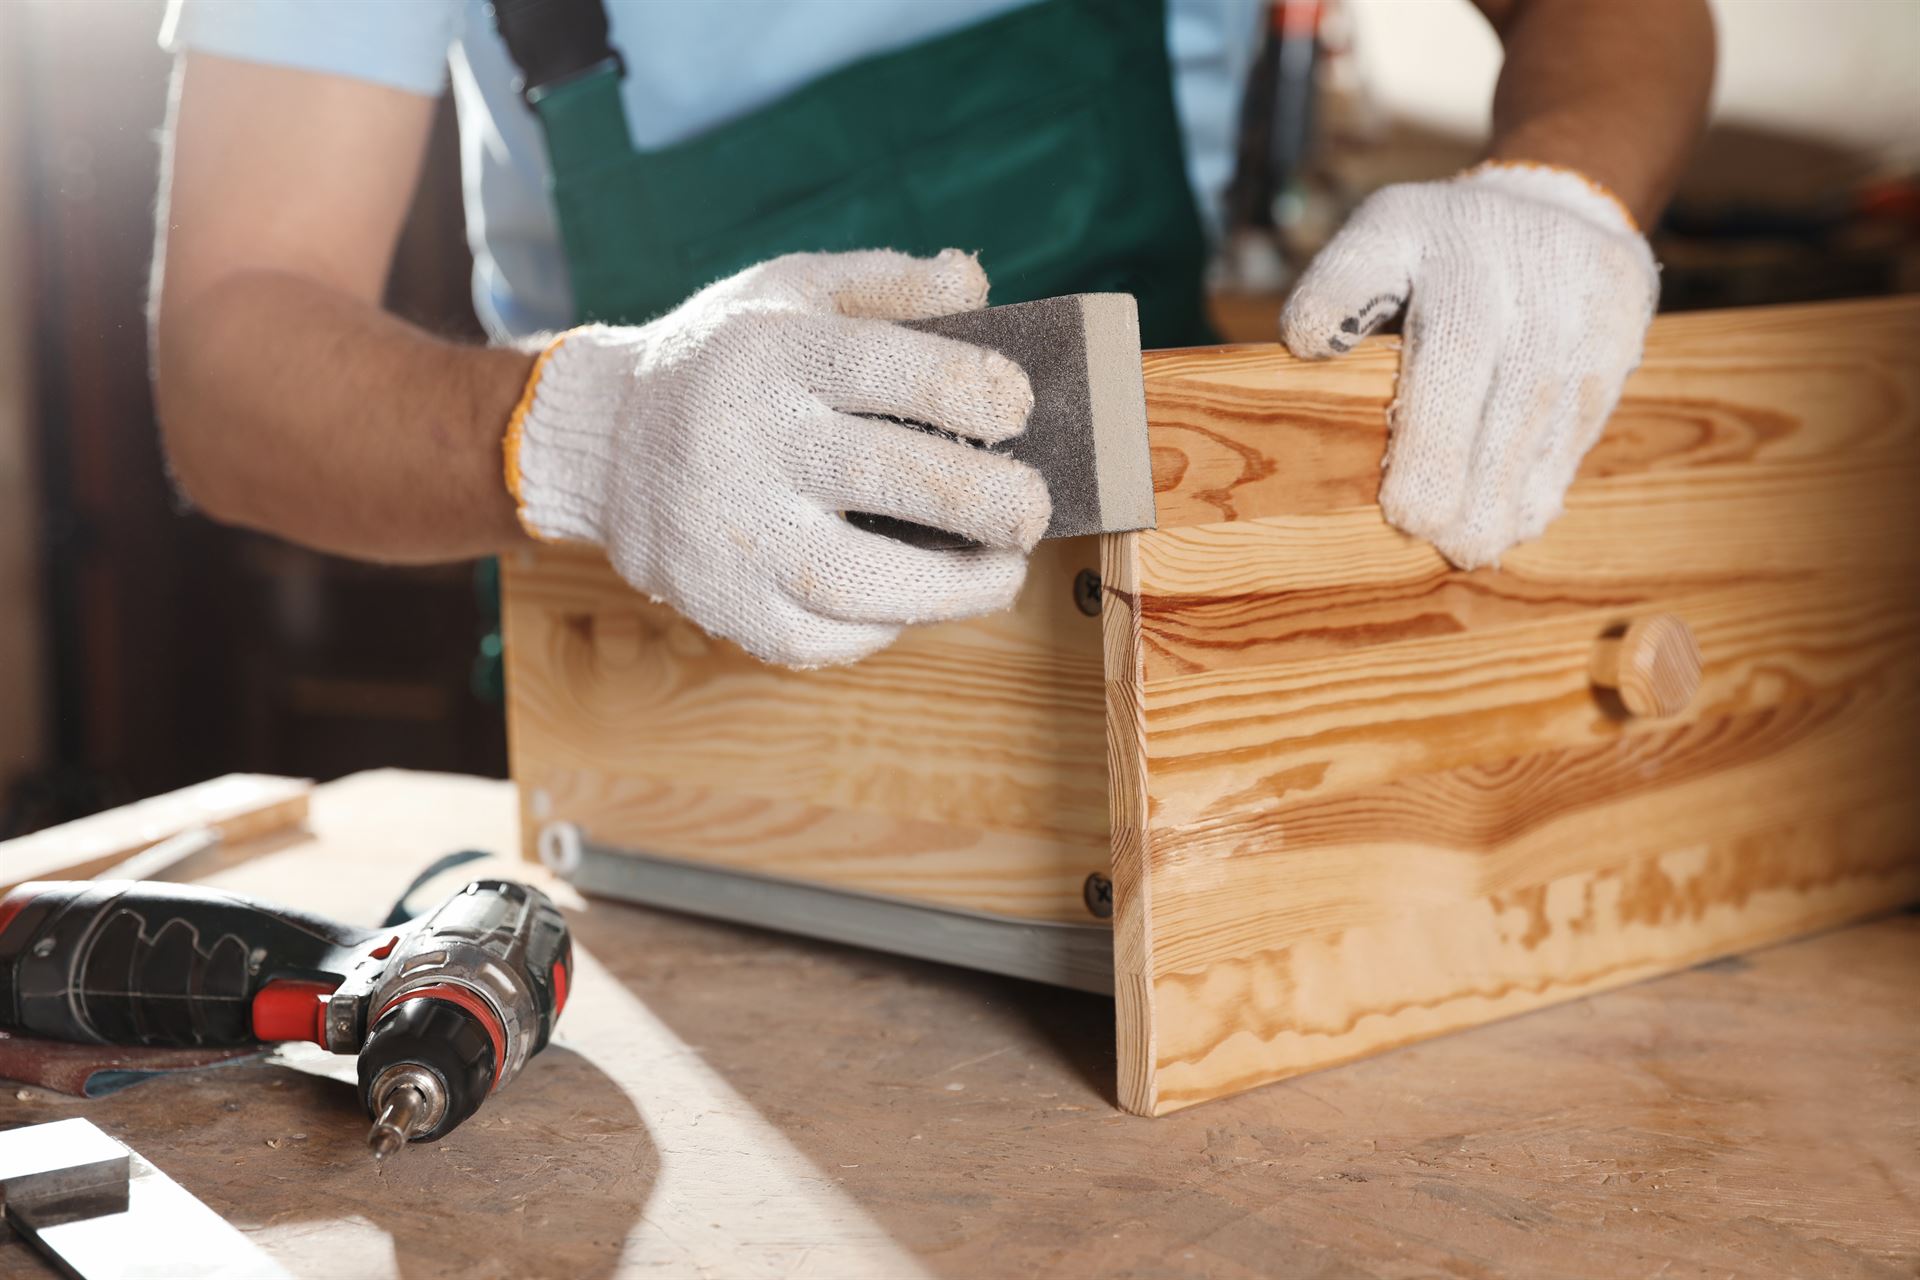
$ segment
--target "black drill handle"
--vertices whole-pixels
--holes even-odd
[[[149,1046],[221,1047],[254,1044],[251,1002],[262,986],[281,977],[338,984],[354,956],[376,933],[201,886],[129,881],[29,882],[0,899],[0,1029],[67,1041]]]

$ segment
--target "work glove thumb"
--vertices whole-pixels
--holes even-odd
[[[1375,203],[1373,218],[1350,221],[1315,258],[1290,295],[1280,318],[1281,339],[1292,353],[1302,358],[1321,359],[1343,354],[1406,306],[1419,260],[1421,239],[1403,211],[1391,199]]]

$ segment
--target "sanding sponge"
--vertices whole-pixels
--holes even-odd
[[[1154,527],[1155,513],[1136,304],[1130,294],[1106,293],[1062,296],[911,322],[907,326],[993,349],[1021,365],[1029,379],[1035,402],[1024,433],[993,449],[1036,467],[1048,484],[1053,506],[1046,538]],[[924,545],[964,545],[964,541],[880,517],[861,516],[861,525]]]

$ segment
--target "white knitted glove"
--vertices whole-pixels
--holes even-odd
[[[1496,163],[1451,180],[1386,187],[1368,198],[1310,266],[1282,312],[1282,339],[1297,356],[1319,358],[1342,353],[1405,305],[1403,357],[1380,501],[1389,522],[1430,542],[1463,569],[1494,563],[1513,544],[1539,536],[1557,515],[1581,459],[1598,438],[1629,373],[1637,366],[1658,295],[1658,270],[1646,240],[1614,197],[1575,172]]]
[[[888,323],[979,308],[989,284],[973,257],[951,249],[930,260],[887,251],[789,256],[763,263],[707,288],[664,317],[640,327],[587,326],[564,335],[542,356],[506,437],[507,476],[525,526],[536,538],[597,543],[626,582],[766,661],[801,667],[852,662],[889,644],[904,625],[990,613],[1012,604],[1024,578],[1027,554],[1048,525],[1051,504],[1043,479],[1024,464],[930,432],[857,414],[882,414],[929,424],[974,441],[992,443],[1022,432],[1033,399],[1023,370],[996,352]],[[978,549],[929,551],[858,529],[841,517],[847,511],[884,514],[958,533],[982,544]]]

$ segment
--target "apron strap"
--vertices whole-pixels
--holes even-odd
[[[549,90],[609,66],[620,76],[626,74],[622,58],[609,41],[609,21],[602,0],[493,0],[489,7],[510,58],[522,75],[521,95],[530,105]]]

